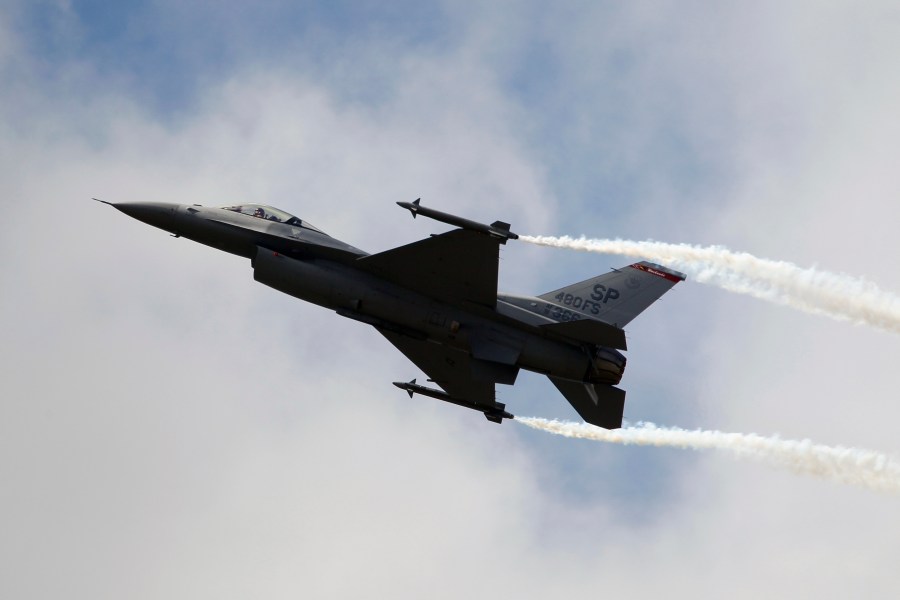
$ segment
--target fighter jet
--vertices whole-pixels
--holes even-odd
[[[499,246],[519,237],[501,220],[487,225],[425,207],[420,201],[396,203],[410,212],[455,226],[451,231],[372,255],[334,238],[308,222],[274,207],[252,204],[218,207],[157,203],[112,203],[99,200],[138,220],[171,233],[251,260],[254,280],[290,295],[334,311],[340,315],[372,326],[411,361],[440,389],[409,382],[393,382],[400,389],[476,410],[496,424],[513,417],[495,397],[496,384],[513,385],[521,368],[546,375],[586,422],[608,429],[621,428],[626,391],[616,387],[624,374],[626,342],[624,327],[686,275],[655,264],[643,261],[537,296],[497,294]]]

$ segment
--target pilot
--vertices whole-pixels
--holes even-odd
[[[265,219],[265,212],[263,208],[259,207],[257,208],[256,208],[253,214],[254,217]]]

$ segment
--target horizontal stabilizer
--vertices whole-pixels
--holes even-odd
[[[548,377],[586,422],[607,429],[621,429],[626,391],[609,385],[578,382],[552,377]]]
[[[625,334],[622,329],[594,319],[581,319],[572,321],[540,325],[541,329],[559,336],[578,341],[627,351]]]

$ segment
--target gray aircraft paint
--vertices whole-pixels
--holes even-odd
[[[495,384],[513,385],[520,368],[547,375],[586,422],[607,428],[621,428],[625,391],[615,387],[624,375],[625,357],[615,349],[625,349],[624,326],[685,276],[646,261],[535,297],[497,293],[499,245],[517,237],[503,221],[486,225],[430,209],[416,203],[399,203],[411,212],[462,227],[417,242],[372,255],[332,237],[304,221],[272,207],[250,204],[224,208],[158,203],[108,203],[136,219],[182,237],[250,259],[255,280],[284,293],[335,311],[339,315],[372,325],[444,390],[429,389],[414,382],[394,384],[403,389],[477,410],[495,423],[512,417],[495,398]]]

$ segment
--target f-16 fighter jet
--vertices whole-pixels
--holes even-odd
[[[418,385],[415,380],[393,384],[412,395],[417,393],[478,411],[497,424],[512,416],[495,397],[496,384],[513,385],[521,368],[546,375],[586,422],[608,429],[621,428],[626,392],[615,386],[621,381],[626,363],[624,327],[675,284],[685,279],[684,274],[644,261],[534,297],[497,293],[499,246],[518,238],[507,223],[498,221],[488,225],[427,208],[418,201],[397,203],[412,213],[454,225],[457,229],[381,253],[369,254],[332,237],[302,219],[270,206],[247,204],[219,208],[157,203],[107,203],[135,219],[182,237],[250,259],[256,281],[295,297],[335,311],[339,315],[373,326],[441,389]]]

